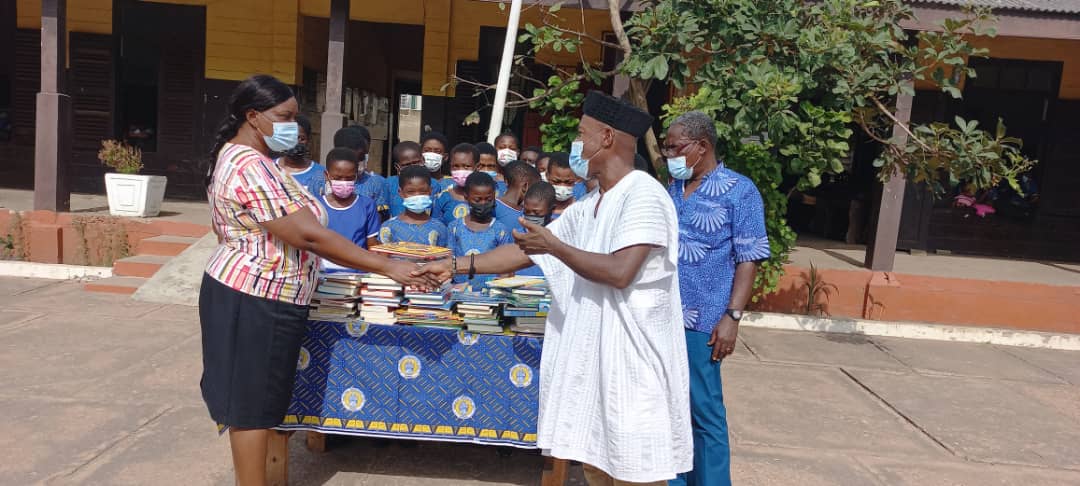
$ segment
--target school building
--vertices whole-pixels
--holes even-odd
[[[208,152],[230,91],[242,80],[254,73],[269,73],[295,87],[302,110],[313,120],[315,146],[319,146],[324,113],[340,114],[338,124],[362,124],[373,129],[373,170],[386,170],[386,154],[396,139],[415,139],[416,126],[442,131],[453,141],[482,141],[490,110],[466,126],[461,121],[490,102],[473,88],[448,86],[453,74],[482,83],[495,83],[508,15],[497,2],[471,0],[66,0],[65,83],[71,106],[69,185],[73,191],[102,192],[104,169],[95,157],[102,139],[123,139],[143,149],[146,173],[169,176],[168,197],[205,198],[201,185],[209,161]],[[42,0],[0,1],[0,44],[15,47],[0,51],[0,179],[5,186],[33,186],[36,94],[41,90],[43,17]],[[600,36],[610,28],[606,10],[589,9],[584,15],[566,15],[566,27]],[[575,68],[582,62],[597,62],[601,50],[592,44],[578,53],[543,53],[543,62]],[[504,123],[521,133],[529,133],[528,142],[539,143],[539,119],[520,110],[510,110]],[[539,9],[531,6],[522,12],[522,22],[540,23]]]
[[[465,85],[449,85],[454,75],[484,83],[495,83],[508,14],[493,0],[17,0],[0,2],[0,44],[15,47],[0,51],[0,185],[20,187],[33,186],[37,108],[70,109],[71,128],[58,128],[53,153],[70,151],[70,163],[53,178],[73,190],[103,193],[102,168],[95,156],[102,139],[121,138],[143,149],[147,174],[167,175],[169,197],[200,198],[211,144],[228,95],[239,81],[254,73],[270,73],[295,87],[302,109],[314,121],[316,154],[337,125],[360,123],[373,128],[372,168],[386,172],[388,147],[427,128],[444,132],[452,142],[484,140],[489,115],[487,95]],[[890,269],[892,248],[1076,261],[1080,255],[1080,121],[1080,4],[1067,0],[975,0],[996,10],[999,37],[974,41],[990,49],[991,58],[971,60],[980,76],[964,81],[964,99],[959,101],[925,88],[900,103],[902,115],[917,121],[951,121],[956,115],[979,120],[982,127],[993,127],[998,117],[1005,118],[1010,133],[1024,139],[1024,153],[1041,161],[1028,178],[1028,195],[999,191],[969,195],[981,203],[997,207],[996,214],[977,215],[969,208],[955,206],[953,197],[963,186],[938,199],[899,179],[882,189],[873,178],[873,144],[857,143],[846,174],[793,201],[793,221],[803,234],[869,244],[868,267]],[[612,35],[605,1],[584,0],[584,14],[576,14],[578,2],[567,2],[560,14],[565,26],[601,39]],[[587,42],[582,52],[545,52],[540,57],[546,63],[574,69],[584,62],[614,65],[618,54]],[[944,17],[957,15],[968,0],[911,0],[920,20],[905,28],[932,29]],[[509,111],[504,123],[519,134],[526,145],[538,143],[540,116],[522,109]],[[672,92],[655,82],[648,99],[655,113]],[[57,85],[70,101],[54,106],[37,94]],[[540,9],[527,0],[521,23],[540,23]],[[625,1],[627,10],[638,8],[635,2]]]

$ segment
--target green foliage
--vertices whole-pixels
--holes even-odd
[[[553,118],[542,127],[545,148],[564,148],[573,137],[577,117],[569,118],[580,102],[577,81],[598,82],[616,72],[640,79],[669,83],[692,94],[674,99],[665,109],[666,120],[693,109],[713,116],[719,136],[718,152],[729,166],[755,181],[765,201],[768,232],[773,254],[759,272],[758,291],[774,290],[796,237],[785,221],[787,195],[778,191],[782,177],[794,177],[797,189],[808,190],[820,184],[824,176],[844,172],[855,129],[880,143],[883,149],[877,164],[882,181],[900,173],[938,191],[963,179],[985,189],[1005,179],[1015,187],[1017,178],[1035,163],[1019,154],[1020,141],[1005,136],[1003,123],[992,135],[965,120],[924,125],[898,124],[893,113],[899,96],[914,94],[913,81],[925,81],[951,96],[960,97],[959,78],[976,76],[967,59],[988,55],[965,40],[965,36],[993,36],[992,19],[986,10],[969,10],[959,19],[945,19],[939,32],[908,32],[900,26],[913,18],[912,9],[899,0],[654,0],[624,23],[633,50],[611,74],[586,65],[581,73],[559,73],[535,91],[531,105]],[[522,39],[533,41],[534,53],[546,48],[566,49],[568,43],[577,49],[588,36],[556,28],[546,16],[543,26],[526,26]],[[752,136],[761,143],[743,143]]]
[[[576,79],[565,80],[556,74],[548,79],[547,90],[538,88],[534,92],[535,101],[530,104],[531,108],[537,110],[541,115],[550,116],[549,120],[540,127],[543,149],[548,152],[557,151],[566,152],[577,135],[579,116],[574,109],[583,103],[584,97],[580,90],[580,81]]]
[[[104,140],[98,155],[99,160],[105,165],[122,174],[135,174],[143,168],[141,160],[142,154],[140,149],[129,145],[123,142],[114,140]]]
[[[727,166],[751,179],[760,190],[764,203],[766,228],[770,243],[771,257],[759,265],[755,283],[755,289],[773,289],[777,288],[791,249],[795,245],[796,234],[787,224],[786,217],[788,202],[787,195],[778,190],[783,178],[782,167],[775,156],[758,143],[737,143],[725,147],[725,152],[720,155]],[[753,295],[753,301],[758,301],[761,296],[760,292]]]

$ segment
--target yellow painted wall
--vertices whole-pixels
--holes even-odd
[[[206,77],[211,79],[242,80],[255,73],[268,73],[289,84],[295,84],[298,79],[299,66],[298,61],[298,6],[296,0],[231,0],[207,2],[206,49]]]
[[[350,0],[350,19],[361,21],[420,25],[424,22],[425,0]],[[300,14],[310,16],[328,18],[330,10],[330,0],[300,0]]]
[[[68,12],[67,27],[69,31],[104,34],[111,34],[112,20],[112,0],[69,0],[67,8]],[[41,29],[41,0],[16,0],[17,27],[23,29]]]
[[[1062,75],[1059,98],[1064,99],[1080,99],[1080,41],[1074,40],[1060,40],[1006,37],[980,38],[971,41],[975,46],[989,48],[991,58],[1032,60],[1041,61],[1063,61]]]

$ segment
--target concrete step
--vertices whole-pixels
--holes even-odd
[[[129,295],[135,292],[141,285],[147,281],[146,278],[127,276],[115,276],[89,282],[84,285],[84,289],[88,291],[122,294]]]
[[[169,256],[149,255],[137,255],[115,261],[113,267],[113,274],[116,276],[125,276],[149,278],[155,274],[162,266],[174,257]]]
[[[139,241],[135,253],[139,255],[177,256],[200,239],[184,236],[162,235],[143,239]]]

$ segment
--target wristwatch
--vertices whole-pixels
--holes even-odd
[[[743,315],[743,311],[736,309],[727,309],[726,314],[731,317],[734,321],[738,322],[742,319]]]

